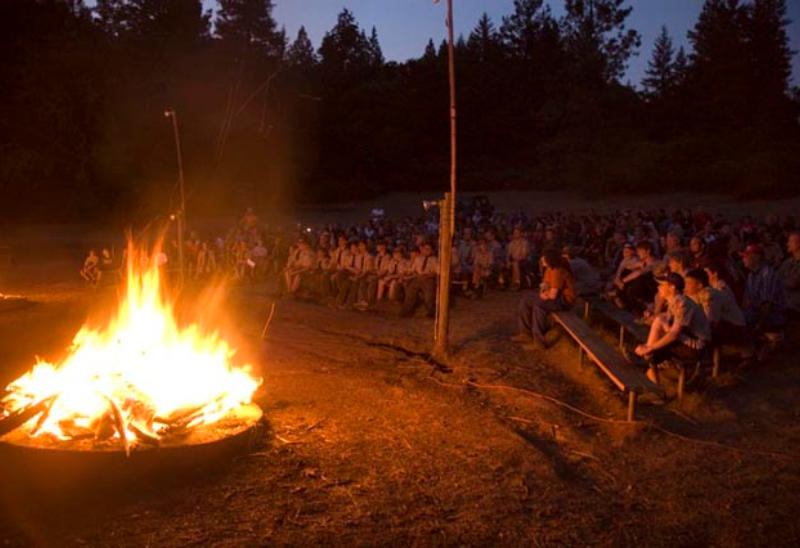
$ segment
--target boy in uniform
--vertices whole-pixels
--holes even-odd
[[[711,335],[708,321],[702,308],[684,294],[685,280],[679,273],[670,272],[664,276],[657,278],[659,295],[667,304],[667,312],[655,316],[646,343],[638,345],[635,350],[636,355],[647,360],[649,367],[647,374],[651,381],[659,383],[658,365],[671,358],[687,361],[697,361],[710,339]]]
[[[367,276],[366,298],[369,308],[374,306],[379,297],[378,293],[378,289],[381,285],[382,280],[388,275],[390,266],[392,262],[392,257],[387,250],[387,245],[385,241],[381,241],[377,243],[377,254],[373,259],[373,269]]]
[[[512,238],[508,245],[506,262],[511,274],[511,288],[516,291],[521,288],[522,277],[526,274],[529,267],[530,255],[530,247],[528,241],[523,235],[520,227],[515,227],[512,234]]]
[[[408,317],[412,315],[419,302],[421,295],[428,317],[433,317],[435,313],[436,293],[439,269],[438,258],[433,255],[433,249],[430,243],[426,242],[422,246],[420,255],[414,263],[413,276],[405,293],[401,316]]]

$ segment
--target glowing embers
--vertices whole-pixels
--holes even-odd
[[[250,374],[250,366],[233,364],[234,350],[214,332],[205,333],[195,324],[179,327],[161,284],[157,261],[132,261],[141,255],[129,246],[126,283],[115,315],[100,329],[85,325],[76,335],[66,358],[57,364],[40,361],[29,371],[9,385],[1,402],[0,437],[3,441],[37,446],[62,447],[71,449],[124,450],[128,452],[137,446],[203,443],[239,431],[244,423],[251,427],[261,416],[260,410],[249,401],[261,382]]]

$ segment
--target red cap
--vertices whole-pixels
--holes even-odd
[[[763,248],[758,244],[750,244],[739,254],[742,256],[756,255],[763,256]]]

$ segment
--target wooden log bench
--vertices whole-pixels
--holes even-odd
[[[583,320],[572,311],[561,311],[551,313],[552,320],[562,327],[567,334],[578,344],[580,364],[584,364],[584,356],[588,356],[598,367],[623,393],[627,393],[628,399],[627,421],[633,421],[635,416],[635,409],[638,396],[645,391],[655,392],[660,395],[664,393],[659,386],[648,379],[646,375],[627,362],[625,358],[610,345]]]

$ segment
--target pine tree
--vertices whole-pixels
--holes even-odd
[[[480,62],[487,63],[494,60],[499,49],[499,36],[490,17],[485,11],[477,24],[470,34],[467,40],[467,47],[474,59]]]
[[[503,45],[511,57],[524,61],[530,61],[535,54],[537,36],[547,20],[551,19],[549,6],[543,6],[543,0],[514,0],[514,11],[511,15],[503,17],[499,32]]]
[[[359,28],[352,12],[345,8],[338,15],[336,24],[323,38],[319,51],[322,66],[327,78],[338,79],[338,76],[361,71],[369,65],[370,55],[369,43],[364,34]]]
[[[750,69],[752,97],[761,122],[781,123],[780,118],[784,118],[784,122],[792,116],[788,109],[789,80],[791,76],[791,59],[794,53],[790,48],[786,29],[789,23],[787,16],[786,0],[755,0],[751,6],[747,29],[747,41],[750,51]]]
[[[437,56],[436,48],[432,39],[429,39],[424,51],[422,58],[425,62],[430,62],[435,60]]]
[[[448,44],[447,40],[443,39],[440,43],[438,48],[437,55],[439,58],[446,59],[448,55]]]
[[[688,58],[682,45],[675,56],[672,69],[675,86],[679,87],[683,85],[686,79],[689,68]]]
[[[667,30],[666,26],[662,26],[661,31],[655,42],[651,60],[648,63],[648,67],[646,71],[646,76],[642,81],[646,94],[651,97],[656,99],[664,97],[675,86],[675,68],[673,60],[674,50],[672,40]]]
[[[369,63],[374,68],[379,68],[383,65],[385,61],[378,38],[376,29],[373,25],[370,36],[367,42],[368,46]]]
[[[252,48],[270,57],[280,58],[285,41],[277,30],[277,25],[272,16],[273,4],[271,0],[218,0],[219,7],[215,24],[216,33],[223,41],[236,50],[241,51]]]
[[[724,125],[746,125],[750,123],[748,101],[750,79],[748,57],[748,46],[746,41],[747,9],[737,0],[706,0],[697,22],[688,34],[693,50],[690,56],[689,85],[692,97],[695,117],[712,127]]]
[[[304,26],[300,26],[296,38],[287,50],[286,59],[289,66],[301,68],[313,67],[316,63],[317,59],[315,51]]]
[[[562,27],[575,68],[579,77],[589,80],[615,81],[623,75],[630,57],[641,44],[641,36],[635,29],[625,29],[625,21],[632,11],[633,7],[624,7],[626,0],[565,0],[566,15],[562,21]]]

